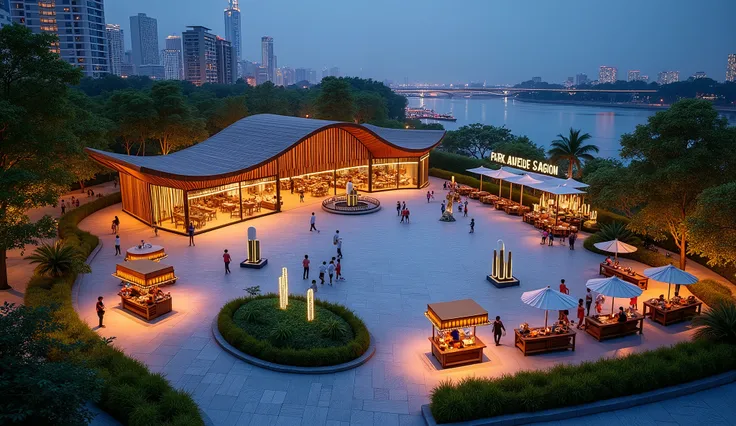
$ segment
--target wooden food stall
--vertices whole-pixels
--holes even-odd
[[[576,338],[576,333],[567,326],[561,327],[557,325],[548,328],[530,329],[527,324],[523,324],[520,328],[514,330],[515,334],[515,346],[520,349],[525,356],[532,354],[543,353],[564,350],[575,350]]]
[[[487,311],[470,298],[456,301],[428,304],[425,314],[432,324],[431,351],[433,355],[444,368],[483,362],[483,349],[487,346],[476,336],[476,327],[490,325]]]
[[[615,267],[602,262],[599,268],[599,274],[608,277],[617,276],[618,278],[638,286],[643,290],[647,290],[649,278],[635,272],[625,270],[619,267]]]
[[[125,260],[128,261],[149,259],[147,260],[159,261],[167,257],[167,255],[163,246],[144,243],[140,245],[132,247],[126,250],[126,255]]]
[[[120,279],[124,287],[120,292],[122,308],[144,318],[149,321],[172,311],[172,299],[170,293],[165,294],[160,290],[159,286],[175,283],[177,279],[175,275],[173,266],[163,264],[149,260],[136,260],[116,265],[116,271],[113,276]]]
[[[668,302],[662,303],[656,299],[643,302],[643,316],[648,317],[652,320],[665,326],[675,323],[691,319],[701,313],[703,303],[691,296],[686,299],[674,299]]]
[[[644,316],[634,312],[628,312],[626,322],[618,322],[618,314],[589,316],[585,318],[585,331],[599,341],[638,333],[643,334],[643,328]]]

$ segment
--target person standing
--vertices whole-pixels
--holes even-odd
[[[190,223],[187,229],[188,234],[189,238],[189,246],[195,246],[194,239],[194,234],[195,228],[192,221]]]
[[[318,288],[316,284],[316,280],[312,280],[309,289],[312,289],[314,293],[317,293],[318,289]]]
[[[310,232],[315,231],[319,232],[316,227],[316,217],[314,212],[312,212],[310,219]]]
[[[401,214],[401,203],[398,201],[397,200],[396,206],[397,216],[400,216]]]
[[[115,256],[117,256],[121,254],[120,242],[120,238],[119,235],[116,235],[115,240]]]
[[[590,288],[588,288],[585,296],[585,300],[586,314],[588,317],[590,314],[590,310],[593,300],[593,296],[592,292]]]
[[[75,207],[79,208],[78,207],[80,206],[80,202],[78,197],[75,202]]]
[[[569,295],[569,290],[565,283],[565,279],[561,279],[559,287],[561,293]]]
[[[113,229],[113,233],[117,234],[119,230],[120,221],[118,217],[116,216],[115,215],[112,223]]]
[[[229,265],[231,261],[231,257],[226,248],[224,251],[223,258],[225,266],[225,274],[230,274],[231,272],[229,266]]]
[[[577,233],[575,232],[571,232],[568,239],[569,244],[569,248],[570,250],[574,250],[574,246],[577,238]]]
[[[341,263],[340,259],[338,259],[335,268],[335,273],[336,281],[340,281],[344,280],[344,278],[341,271]]]
[[[335,271],[335,266],[334,261],[330,261],[330,262],[327,266],[327,270],[329,277],[329,285],[332,286],[333,284],[333,279]]]
[[[323,261],[322,265],[320,265],[319,270],[319,278],[321,282],[321,285],[324,285],[325,281],[325,274],[327,271],[327,265],[326,261]]]
[[[506,333],[504,324],[501,320],[500,316],[496,316],[495,320],[492,325],[494,336],[495,345],[500,347],[500,340],[502,336]]]
[[[431,198],[431,194],[430,191],[427,191],[426,198],[427,198],[427,202],[429,203]]]
[[[158,234],[158,226],[156,220],[152,221],[152,226],[154,233],[154,234],[157,238]]]
[[[465,206],[464,204],[463,216],[466,217],[468,216],[468,209],[467,200]]]
[[[302,188],[299,192],[299,197],[300,203],[304,203],[304,191]]]
[[[550,232],[548,234],[548,246],[553,246],[554,236],[552,231],[550,229]]]
[[[404,223],[406,215],[406,209],[402,209],[401,212],[401,218],[400,223]]]
[[[447,182],[446,180],[443,184],[443,189],[446,190],[447,190]]]
[[[579,299],[578,304],[577,310],[577,314],[578,322],[577,329],[582,329],[582,328],[584,324],[585,313],[585,309],[583,306],[583,299]]]
[[[338,259],[339,259],[343,258],[342,249],[342,238],[338,238],[337,245],[337,255]]]
[[[470,227],[470,232],[468,233],[474,233],[474,227],[475,225],[474,218],[471,218]]]
[[[308,257],[309,256],[305,254],[302,262],[303,266],[303,279],[305,279],[305,280],[309,278],[309,271],[310,261]]]
[[[445,206],[445,202],[443,199],[441,206],[441,213],[444,214],[446,208]]]
[[[99,295],[96,305],[96,312],[99,319],[99,328],[105,328],[105,325],[103,325],[103,319],[105,312],[105,306],[103,302],[103,297]]]
[[[333,245],[337,245],[337,243],[340,237],[339,234],[339,230],[336,230],[336,232],[333,236]]]
[[[545,245],[546,241],[547,238],[549,234],[547,230],[544,230],[542,233],[541,245]]]
[[[434,200],[435,199],[434,192],[432,189],[431,194],[431,198]]]
[[[405,210],[406,208],[406,203],[407,202],[403,201],[402,210]]]
[[[66,207],[65,200],[62,199],[61,204],[61,213],[62,215],[65,214]]]
[[[410,210],[407,208],[405,209],[406,223],[410,223]]]

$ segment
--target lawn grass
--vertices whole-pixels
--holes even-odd
[[[298,349],[308,349],[332,347],[337,347],[345,345],[355,337],[352,330],[347,322],[331,311],[321,306],[315,306],[315,321],[308,322],[306,316],[306,303],[297,299],[290,299],[286,310],[279,309],[279,302],[277,298],[257,299],[244,305],[237,309],[233,317],[234,322],[248,334],[260,340],[270,340],[276,345]],[[281,324],[291,329],[292,335],[286,340],[274,342],[271,334],[275,324]],[[322,330],[333,321],[339,322],[345,332],[332,339]],[[248,321],[250,313],[253,314]]]
[[[300,342],[302,346],[307,345],[301,337],[297,336],[298,331],[291,328],[291,323],[286,321],[278,322],[279,318],[293,320],[296,325],[303,320],[297,318],[297,315],[306,319],[305,297],[289,295],[289,306],[297,309],[280,313],[264,312],[273,309],[278,310],[278,295],[268,294],[259,296],[234,299],[223,306],[217,318],[218,329],[225,340],[240,351],[265,361],[286,365],[309,367],[331,366],[348,362],[362,356],[370,346],[370,335],[363,321],[347,308],[341,305],[315,299],[315,318],[326,317],[322,324],[320,340],[331,336],[335,341],[338,334],[336,325],[348,324],[345,337],[350,336],[341,346],[332,345],[320,347],[300,348],[289,346],[293,342]],[[248,310],[240,308],[256,301],[256,307],[265,310],[262,315],[247,314]],[[245,328],[252,329],[250,321],[254,323],[252,327],[259,327],[260,338],[247,332]],[[324,313],[325,309],[334,316],[339,317],[339,321]],[[266,322],[266,315],[277,322],[271,323]]]

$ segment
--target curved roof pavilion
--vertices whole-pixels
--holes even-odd
[[[253,178],[276,175],[283,177],[327,170],[324,166],[353,166],[356,160],[363,160],[385,158],[410,158],[422,156],[441,142],[446,132],[437,130],[411,130],[382,128],[377,126],[267,114],[260,114],[244,118],[202,142],[169,155],[139,156],[113,153],[87,148],[87,152],[92,158],[106,166],[153,184],[184,189],[193,189]],[[254,176],[242,176],[264,167],[263,173],[250,173]],[[274,166],[273,162],[285,163]]]

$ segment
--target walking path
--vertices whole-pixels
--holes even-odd
[[[545,368],[561,362],[573,363],[641,351],[689,339],[692,331],[687,323],[665,328],[646,320],[644,334],[600,343],[580,332],[576,351],[525,357],[513,346],[513,328],[524,321],[536,326],[543,321],[544,313],[520,303],[521,292],[549,285],[555,287],[563,277],[575,298],[584,296],[586,279],[596,278],[601,257],[583,249],[581,239],[575,252],[564,246],[540,246],[538,231],[515,218],[476,202],[470,202],[470,215],[453,223],[439,223],[440,199],[426,203],[426,191],[405,190],[374,194],[386,207],[377,213],[358,217],[330,215],[310,205],[196,236],[196,247],[188,247],[187,238],[162,232],[155,238],[151,229],[112,206],[84,220],[81,227],[100,236],[104,247],[91,264],[93,272],[82,278],[77,301],[80,316],[92,326],[96,325],[94,305],[97,296],[104,295],[109,309],[101,335],[117,337],[115,344],[156,371],[163,372],[174,385],[191,393],[216,424],[391,425],[424,424],[419,412],[433,387],[441,381],[470,375],[497,376],[525,369]],[[332,287],[320,287],[316,297],[344,304],[361,316],[376,339],[377,355],[360,368],[335,374],[310,376],[271,372],[244,363],[227,354],[214,342],[209,327],[222,305],[233,298],[243,296],[245,286],[260,285],[263,292],[276,292],[281,265],[300,272],[301,260],[308,253],[314,265],[336,255],[331,238],[337,228],[344,240],[343,272],[348,279]],[[500,347],[488,348],[484,364],[437,371],[429,354],[430,325],[423,314],[428,303],[473,297],[494,316],[499,314],[509,330]],[[170,257],[163,262],[174,265],[179,281],[167,290],[172,292],[174,313],[151,325],[117,308],[118,282],[110,276],[121,257],[115,257],[109,223],[114,214],[120,216],[123,250],[143,239],[164,246]],[[492,251],[500,238],[514,254],[515,275],[521,280],[521,288],[496,289],[486,282]],[[246,229],[256,225],[264,256],[270,264],[262,270],[233,269],[233,273],[225,276],[221,255],[227,247],[237,263],[246,257]],[[411,224],[400,224],[392,208],[397,200],[406,201],[412,212]],[[289,290],[296,294],[305,292],[309,284],[292,271]],[[666,285],[652,282],[640,301],[666,293]],[[317,212],[317,226],[323,233],[308,233],[310,212]],[[445,195],[439,180],[432,179],[432,188],[438,196]],[[491,342],[490,330],[478,328],[480,338]],[[625,260],[621,263],[641,271],[645,266]],[[470,218],[476,218],[475,234],[468,234]]]

